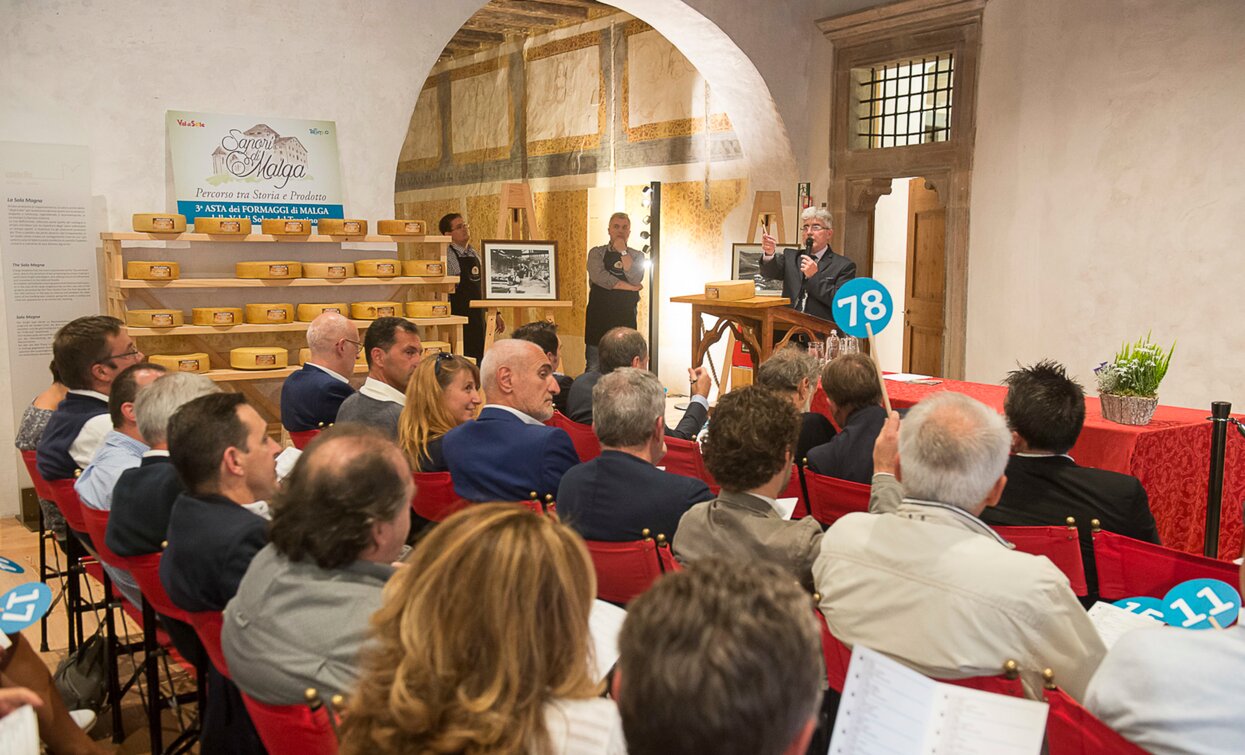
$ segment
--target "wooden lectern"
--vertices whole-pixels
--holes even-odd
[[[834,323],[792,309],[788,298],[764,296],[731,301],[724,301],[701,294],[672,297],[672,303],[687,303],[692,305],[692,367],[700,366],[709,348],[724,336],[727,330],[749,347],[754,368],[770,356],[775,348],[782,348],[796,333],[820,340],[827,338],[835,329]],[[703,315],[715,316],[718,320],[712,328],[705,329]],[[775,329],[788,331],[778,344],[773,344]]]

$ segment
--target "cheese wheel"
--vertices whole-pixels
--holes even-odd
[[[367,301],[351,303],[351,319],[368,320],[374,320],[381,317],[396,316],[401,316],[403,311],[401,302],[389,301]]]
[[[407,260],[403,262],[403,275],[415,277],[440,277],[445,275],[445,264],[440,260]]]
[[[426,235],[426,226],[425,222],[420,220],[398,219],[391,219],[377,221],[377,232],[382,235]]]
[[[288,366],[288,351],[282,348],[270,347],[241,347],[230,350],[230,363],[233,368],[247,370],[281,369]]]
[[[236,263],[236,277],[251,279],[286,279],[297,278],[302,275],[302,264],[295,261],[258,261],[256,262],[242,262]]]
[[[318,230],[320,234],[329,235],[348,235],[353,236],[366,235],[368,231],[368,221],[361,219],[332,219],[326,218],[318,220]]]
[[[307,219],[263,219],[261,225],[263,234],[282,236],[289,236],[310,235],[313,223]]]
[[[307,347],[299,348],[298,361],[300,365],[305,365],[310,361],[311,355],[310,348]]]
[[[350,262],[330,262],[326,263],[312,262],[304,262],[302,266],[302,276],[308,278],[341,279],[355,276],[355,264]]]
[[[412,318],[428,318],[445,317],[450,315],[450,310],[449,303],[445,301],[412,301],[404,303],[405,315]]]
[[[358,260],[355,264],[355,273],[361,277],[392,277],[400,275],[402,270],[402,264],[400,260],[383,258],[381,259],[372,259]]]
[[[244,314],[242,308],[226,307],[197,307],[192,309],[192,321],[194,325],[211,326],[230,326],[244,322]]]
[[[140,309],[126,311],[125,322],[127,326],[136,327],[148,327],[155,328],[180,326],[184,324],[184,315],[180,310],[164,309]]]
[[[245,321],[250,324],[282,324],[292,322],[294,317],[294,309],[292,304],[272,303],[245,304]]]
[[[250,220],[245,218],[217,218],[199,217],[194,222],[195,232],[222,235],[246,235],[251,233],[252,224]]]
[[[324,312],[335,312],[348,317],[350,314],[350,306],[346,303],[343,302],[339,303],[329,303],[325,304],[303,303],[298,304],[296,310],[297,321],[310,322]]]
[[[164,367],[170,371],[205,373],[210,369],[210,359],[207,353],[198,352],[186,354],[172,355],[157,354],[149,355],[148,360],[153,363]]]
[[[450,342],[440,341],[422,341],[423,357],[440,353],[452,353],[452,348]]]
[[[180,268],[179,263],[170,261],[129,261],[126,266],[126,278],[137,280],[173,280],[180,277]]]
[[[186,219],[184,215],[173,213],[136,213],[131,217],[134,230],[139,232],[160,233],[181,233],[186,231]]]

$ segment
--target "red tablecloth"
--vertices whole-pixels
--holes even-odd
[[[1159,405],[1150,423],[1145,426],[1122,425],[1102,419],[1099,399],[1087,397],[1085,426],[1071,455],[1082,465],[1130,474],[1138,478],[1145,487],[1163,545],[1201,555],[1203,548],[1211,431],[1209,408],[1200,410]],[[1219,547],[1220,558],[1233,559],[1241,555],[1242,539],[1241,502],[1245,499],[1245,441],[1230,427],[1225,457],[1225,476]],[[1002,386],[947,380],[932,386],[886,381],[893,407],[908,407],[933,392],[951,390],[969,395],[1002,412],[1007,389]],[[826,412],[825,397],[818,387],[812,410]]]

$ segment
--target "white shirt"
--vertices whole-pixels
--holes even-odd
[[[494,404],[488,404],[483,408],[494,408],[506,411],[521,419],[525,423],[530,425],[543,426],[543,423],[521,411],[512,407]]]
[[[107,411],[90,419],[85,423],[69,449],[69,454],[78,467],[84,469],[88,466],[105,437],[113,428],[110,414]],[[81,389],[70,389],[69,393],[92,397],[107,403],[110,398],[106,395],[93,390]]]
[[[343,376],[331,369],[325,366],[312,362],[307,362],[307,365],[320,369],[341,382],[349,384],[348,378]]]
[[[395,403],[401,406],[405,406],[405,394],[383,381],[369,376],[361,387],[359,393],[375,400]]]
[[[589,698],[576,700],[558,699],[550,701],[545,707],[545,720],[550,742],[550,752],[554,755],[626,755],[626,748],[620,716],[614,701],[602,698]]]

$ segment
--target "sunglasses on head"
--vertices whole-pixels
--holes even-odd
[[[454,354],[447,352],[440,352],[435,356],[434,367],[434,373],[438,378],[441,373],[441,366],[443,362],[451,360],[454,358]]]

